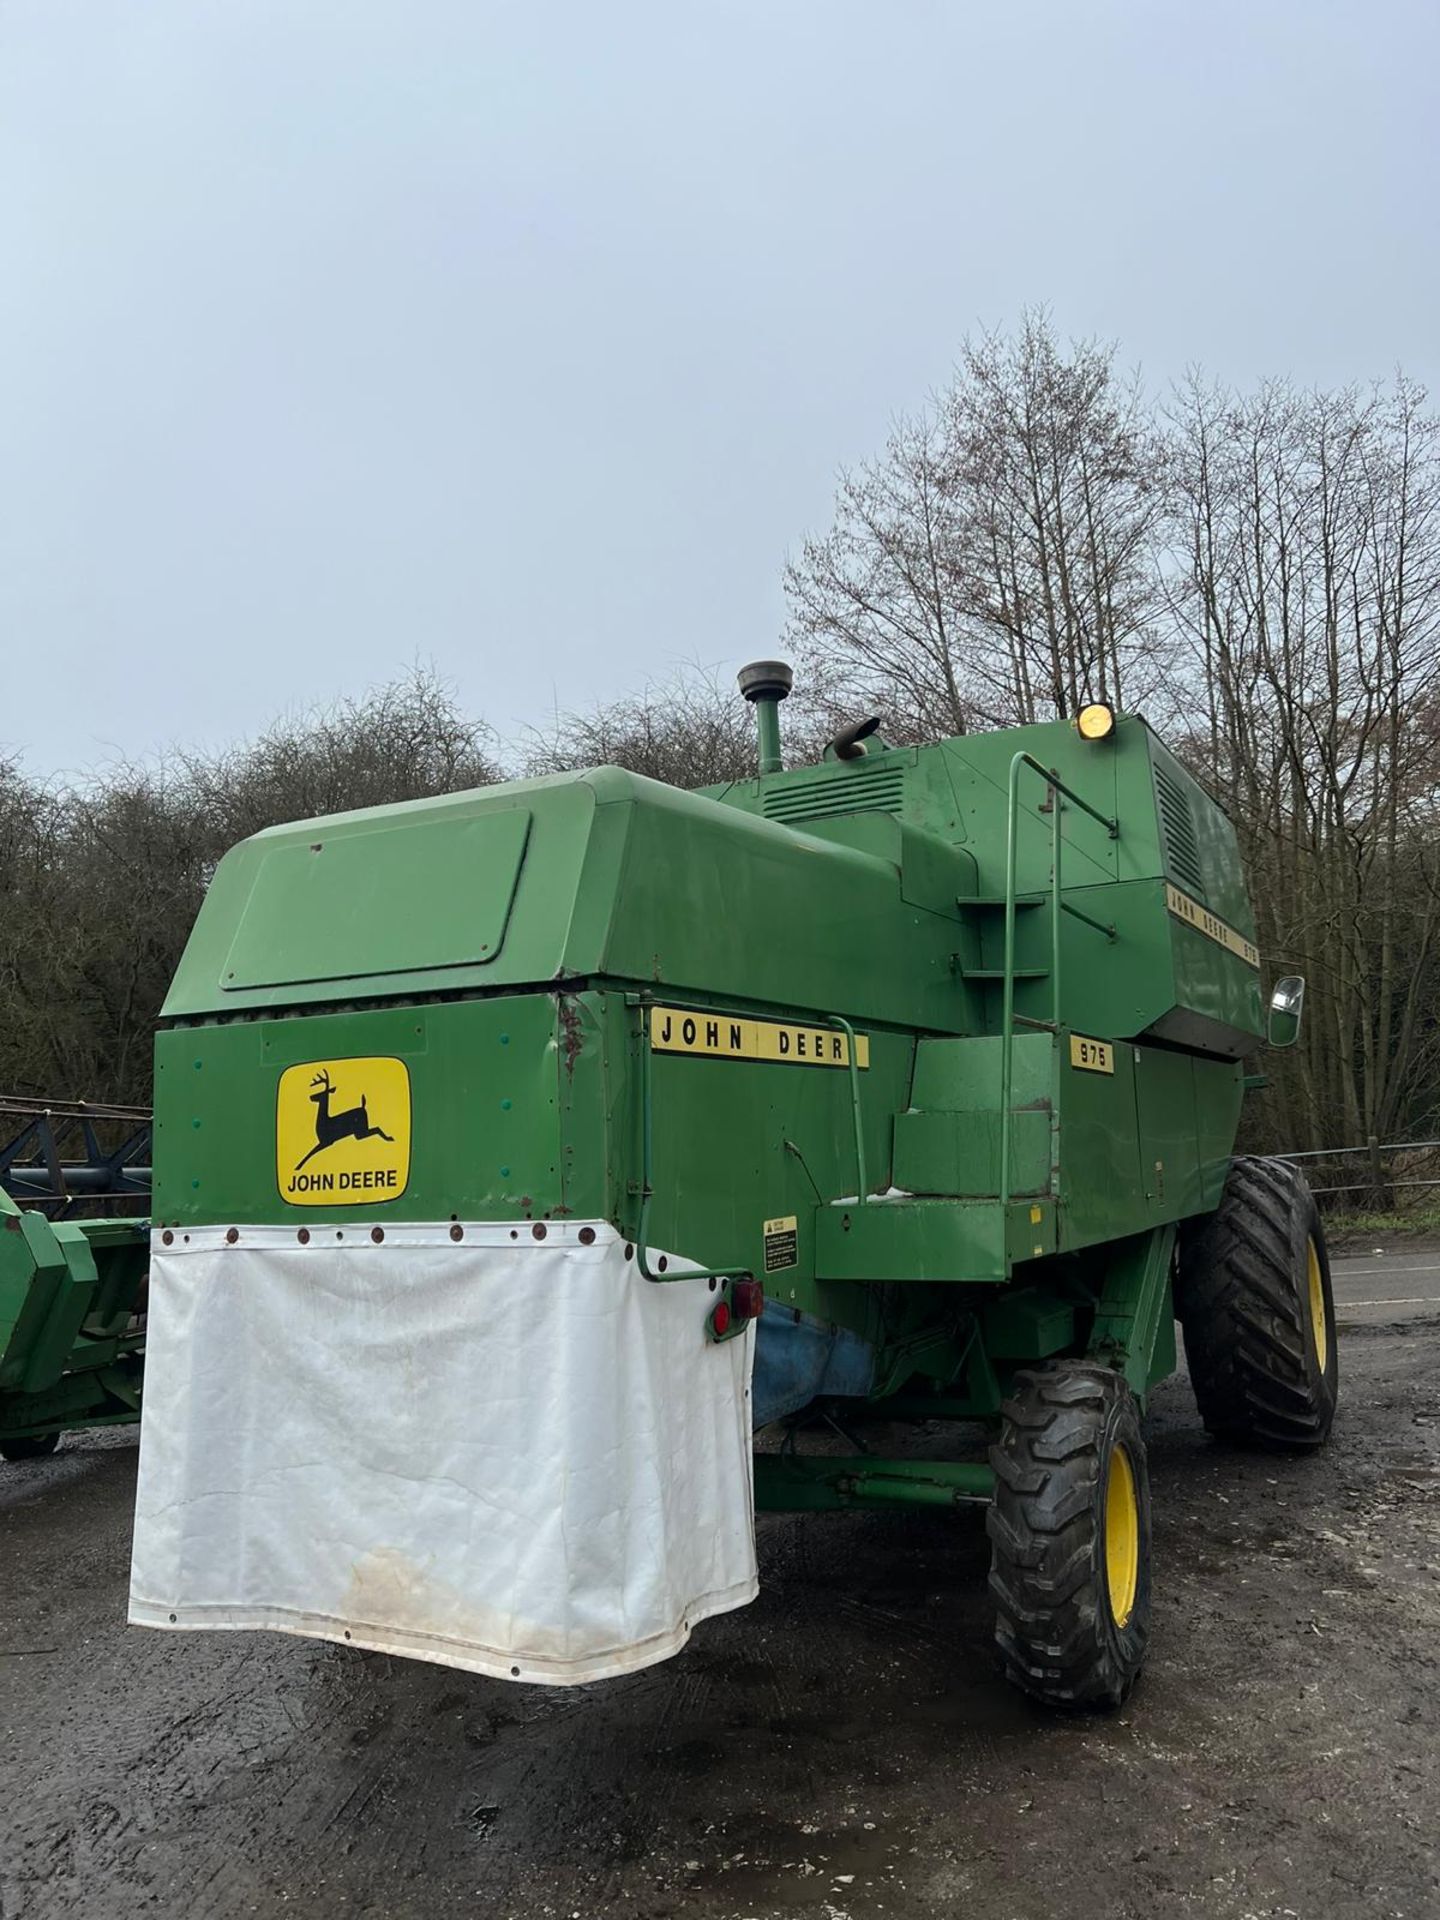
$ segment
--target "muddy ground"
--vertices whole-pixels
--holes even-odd
[[[1052,1720],[1011,1693],[994,1669],[981,1514],[767,1516],[761,1527],[762,1598],[699,1629],[683,1656],[636,1677],[575,1691],[531,1689],[281,1636],[156,1634],[123,1626],[135,1436],[73,1436],[51,1462],[0,1469],[0,1910],[7,1920],[142,1913],[170,1920],[290,1913],[414,1920],[695,1916],[693,1920],[919,1920],[949,1914],[1013,1920],[1135,1915],[1427,1917],[1440,1911],[1440,1313],[1406,1286],[1404,1319],[1379,1280],[1342,1312],[1343,1409],[1332,1447],[1318,1458],[1279,1462],[1222,1451],[1202,1435],[1183,1378],[1156,1394],[1149,1431],[1156,1510],[1156,1621],[1148,1673],[1123,1713],[1107,1719]]]

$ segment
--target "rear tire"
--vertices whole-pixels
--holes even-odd
[[[997,1606],[997,1640],[1007,1675],[1023,1691],[1053,1707],[1116,1707],[1125,1700],[1141,1669],[1149,1636],[1151,1529],[1148,1469],[1136,1402],[1121,1374],[1095,1363],[1067,1361],[1016,1374],[1013,1395],[1003,1404],[1001,1436],[990,1455],[997,1483],[987,1523],[992,1543],[991,1591]]]
[[[35,1437],[20,1437],[0,1441],[0,1456],[11,1463],[46,1457],[56,1452],[61,1435],[57,1432]]]
[[[1175,1294],[1196,1398],[1207,1431],[1228,1443],[1274,1450],[1309,1450],[1326,1442],[1336,1410],[1338,1377],[1333,1298],[1325,1239],[1316,1204],[1302,1176],[1286,1162],[1239,1156],[1233,1162],[1217,1212],[1185,1233],[1181,1246]]]

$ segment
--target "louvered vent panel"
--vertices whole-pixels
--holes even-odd
[[[853,813],[891,813],[899,810],[904,793],[904,770],[903,766],[881,766],[853,771],[847,767],[830,778],[788,787],[767,789],[763,797],[764,817],[786,824]]]
[[[1154,769],[1160,820],[1168,864],[1173,878],[1201,900],[1205,900],[1205,884],[1194,820],[1188,797],[1169,774],[1157,765]]]

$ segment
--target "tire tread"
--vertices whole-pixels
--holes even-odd
[[[1115,1707],[1125,1699],[1136,1676],[1148,1631],[1148,1567],[1125,1653],[1100,1613],[1107,1604],[1098,1576],[1097,1518],[1105,1427],[1118,1398],[1126,1399],[1134,1433],[1127,1434],[1143,1504],[1149,1497],[1137,1416],[1123,1379],[1111,1369],[1081,1360],[1016,1372],[1012,1395],[1003,1403],[1001,1438],[991,1453],[997,1491],[986,1521],[992,1545],[991,1593],[997,1608],[996,1638],[1008,1677],[1025,1692],[1051,1705],[1070,1708]],[[1148,1525],[1142,1528],[1143,1551],[1148,1550]]]
[[[1177,1301],[1194,1390],[1205,1427],[1213,1436],[1229,1442],[1280,1450],[1309,1449],[1324,1443],[1334,1410],[1334,1335],[1332,1314],[1328,1381],[1312,1363],[1304,1247],[1307,1236],[1316,1239],[1324,1265],[1324,1236],[1314,1201],[1302,1177],[1286,1162],[1239,1155],[1233,1160],[1218,1209],[1183,1238],[1178,1274]]]

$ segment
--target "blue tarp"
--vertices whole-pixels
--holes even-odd
[[[873,1385],[875,1349],[859,1335],[789,1307],[768,1302],[758,1323],[752,1386],[752,1423],[755,1429],[797,1411],[820,1395],[865,1396]]]

